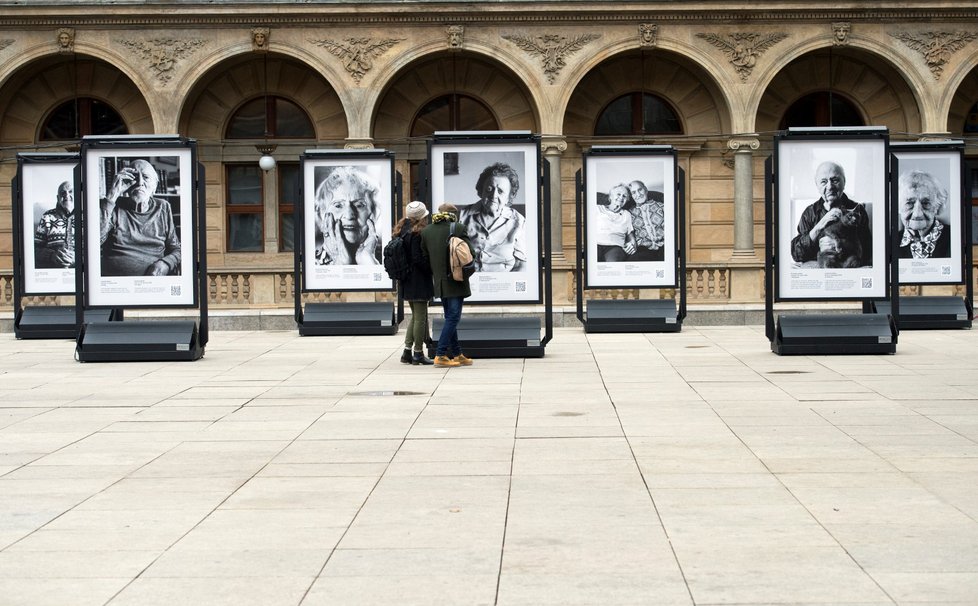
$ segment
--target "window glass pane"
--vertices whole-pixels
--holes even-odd
[[[228,215],[228,227],[229,231],[228,248],[229,252],[261,252],[263,248],[262,213],[239,213]]]
[[[262,190],[262,177],[260,168],[255,164],[253,165],[232,165],[227,167],[228,182],[227,187],[228,194],[227,201],[228,205],[259,205],[263,203]]]
[[[60,140],[73,139],[86,135],[105,135],[128,134],[128,130],[120,115],[109,105],[96,99],[82,97],[77,99],[78,114],[81,118],[78,123],[78,129],[76,133],[76,100],[67,101],[58,106],[48,117],[41,131],[40,140]]]
[[[294,217],[292,213],[280,213],[280,233],[279,250],[285,252],[292,252],[294,249]]]
[[[299,107],[290,101],[280,98],[275,98],[276,121],[273,135],[277,137],[300,138],[315,138],[313,127],[306,113]]]
[[[976,103],[967,114],[963,130],[966,133],[973,133],[978,132],[978,103]]]
[[[497,130],[497,124],[495,118],[485,105],[477,100],[470,97],[461,96],[459,100],[459,108],[455,130]]]
[[[227,138],[259,138],[264,136],[265,124],[265,102],[264,98],[256,98],[244,104],[235,114],[230,121],[227,132]]]
[[[298,191],[299,165],[290,163],[278,163],[279,187],[279,198],[278,202],[280,207],[287,205],[292,205],[298,203]]]
[[[450,107],[451,96],[442,96],[426,104],[419,112],[412,127],[411,136],[422,136],[429,135],[437,131],[444,131],[453,130],[451,126]]]
[[[639,93],[629,93],[618,98],[611,102],[598,118],[595,130],[595,135],[678,134],[682,134],[682,125],[678,117],[669,104],[659,96],[647,93],[641,94],[641,110],[638,105]],[[641,130],[637,131],[638,125],[642,125]]]
[[[646,93],[643,97],[643,117],[644,131],[647,133],[682,133],[682,127],[678,118],[666,102],[657,96]]]
[[[118,113],[109,105],[97,100],[92,100],[91,105],[91,134],[98,135],[109,135],[128,134],[128,130]]]
[[[438,131],[491,130],[498,130],[499,126],[491,111],[480,100],[464,95],[444,95],[429,102],[418,112],[411,129],[412,136],[426,136]]]
[[[785,113],[781,125],[782,129],[793,127],[846,126],[863,126],[864,122],[856,107],[842,96],[821,91],[804,96],[792,104]]]
[[[613,135],[632,134],[632,108],[631,95],[625,95],[613,101],[605,110],[598,119],[595,130],[595,135]]]

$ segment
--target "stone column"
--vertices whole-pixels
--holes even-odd
[[[563,137],[547,137],[542,140],[542,149],[544,158],[549,163],[550,175],[551,207],[550,211],[552,260],[563,260],[562,223],[562,195],[561,172],[561,155],[567,148],[567,143]]]
[[[737,260],[748,260],[757,259],[754,244],[753,185],[753,157],[752,152],[760,147],[759,141],[755,138],[742,138],[728,140],[728,146],[734,152],[734,235],[733,258]]]

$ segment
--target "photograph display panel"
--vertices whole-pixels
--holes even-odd
[[[348,156],[332,158],[305,158],[303,165],[303,206],[304,218],[303,259],[303,289],[307,291],[376,290],[392,290],[394,285],[382,266],[382,250],[391,239],[393,198],[392,158],[352,158]]]
[[[956,151],[931,150],[927,151],[894,151],[898,162],[898,199],[894,205],[897,215],[898,233],[899,279],[900,283],[960,283],[962,279],[962,223],[961,154]]]
[[[778,264],[776,293],[780,299],[852,299],[881,298],[886,296],[886,206],[889,198],[886,180],[886,143],[883,139],[799,140],[782,139],[777,141],[777,250]]]
[[[75,203],[76,195],[74,179],[75,162],[55,163],[25,163],[21,165],[22,200],[21,229],[23,246],[24,294],[75,294],[76,245],[75,234]]]
[[[110,148],[88,148],[83,157],[84,174],[87,272],[86,295],[90,306],[161,306],[188,307],[196,304],[195,292],[196,264],[194,253],[195,229],[192,153],[188,147],[127,149],[115,144]]]
[[[670,287],[676,285],[676,219],[675,160],[672,155],[659,154],[643,156],[622,155],[608,156],[588,156],[586,164],[586,277],[586,287]]]
[[[459,210],[459,221],[467,228],[475,259],[476,270],[469,282],[472,294],[468,302],[539,302],[541,298],[540,250],[539,147],[536,141],[508,143],[465,143],[435,141],[431,147],[432,213],[444,202],[453,203]]]

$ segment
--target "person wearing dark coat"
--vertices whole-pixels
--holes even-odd
[[[462,354],[457,334],[457,327],[461,317],[464,299],[472,295],[468,280],[456,281],[451,277],[448,254],[448,239],[450,235],[461,238],[471,245],[467,228],[458,222],[458,210],[453,204],[443,203],[432,217],[432,223],[422,230],[421,235],[423,252],[429,262],[431,269],[435,296],[441,298],[444,314],[444,323],[436,348],[435,365],[444,367],[467,366],[472,364],[472,360]]]
[[[428,305],[434,293],[431,268],[422,250],[421,232],[428,224],[428,210],[422,202],[413,201],[406,206],[404,218],[395,226],[394,233],[402,238],[410,263],[410,271],[407,277],[399,282],[402,298],[408,302],[411,310],[411,318],[406,331],[404,350],[400,362],[415,365],[430,365],[434,363],[423,354],[423,345],[430,340],[428,333]]]

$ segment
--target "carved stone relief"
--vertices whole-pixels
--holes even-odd
[[[841,46],[848,45],[848,37],[851,30],[851,22],[832,22],[833,38],[833,44],[836,46]]]
[[[59,53],[68,54],[74,52],[74,48],[75,32],[74,28],[65,27],[57,29],[56,37]]]
[[[358,85],[363,77],[373,66],[373,60],[381,56],[404,39],[385,39],[375,43],[368,38],[347,38],[345,43],[335,41],[330,39],[310,40],[316,45],[327,49],[331,54],[343,60],[346,71],[350,74]]]
[[[644,23],[639,25],[640,46],[647,47],[655,46],[657,43],[657,25],[655,24]]]
[[[262,52],[268,51],[270,44],[270,28],[266,27],[256,27],[251,30],[253,46],[253,51]]]
[[[928,67],[936,80],[940,79],[944,67],[949,61],[952,55],[977,37],[978,33],[958,31],[959,32],[923,32],[919,37],[907,32],[890,33],[890,35],[901,41],[910,48],[919,52],[923,57]]]
[[[461,49],[463,44],[464,25],[452,25],[445,28],[448,36],[448,46],[452,49]]]
[[[188,58],[204,45],[207,41],[200,39],[181,40],[158,38],[145,41],[141,40],[119,40],[118,42],[149,61],[149,68],[153,74],[164,86],[172,79],[174,69],[181,60]]]
[[[0,39],[0,50],[2,50],[11,45],[14,41],[13,39]]]
[[[756,64],[758,57],[774,45],[787,37],[787,33],[777,33],[764,35],[755,33],[735,33],[728,35],[723,35],[711,33],[699,33],[695,35],[707,41],[722,51],[739,74],[742,81],[746,82]]]
[[[549,34],[534,37],[512,34],[501,37],[511,42],[531,56],[540,56],[544,72],[550,84],[554,83],[556,77],[566,64],[564,58],[581,49],[587,44],[601,37],[601,34],[584,34],[570,38],[561,35]]]

